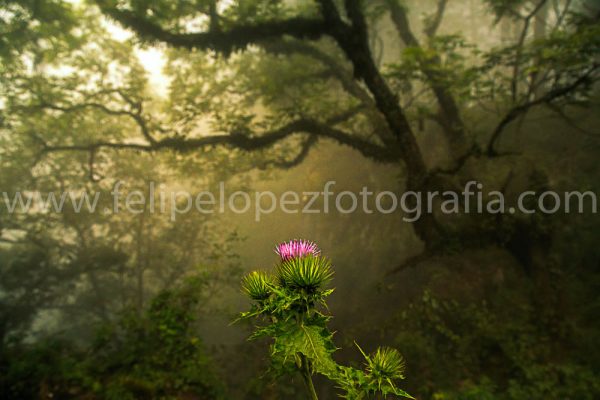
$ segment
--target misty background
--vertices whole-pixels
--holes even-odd
[[[343,48],[343,39],[317,30],[286,31],[296,17],[310,21],[323,16],[319,1],[31,1],[0,1],[0,191],[8,193],[102,192],[100,209],[111,205],[114,183],[123,182],[123,194],[163,183],[166,190],[217,191],[219,182],[227,183],[227,191],[312,192],[335,180],[334,192],[351,191],[462,190],[467,181],[483,182],[486,191],[500,190],[512,205],[525,190],[599,191],[598,22],[600,3],[590,0],[387,1],[358,2],[368,24],[368,52],[352,59],[363,47]],[[371,352],[380,344],[396,347],[406,360],[404,388],[418,399],[594,399],[600,396],[599,308],[600,268],[598,216],[594,212],[546,215],[434,215],[415,224],[403,221],[404,213],[288,214],[279,210],[255,220],[253,212],[204,215],[193,211],[171,221],[168,213],[77,213],[73,211],[12,213],[0,204],[0,399],[305,399],[300,376],[272,377],[268,372],[268,341],[247,341],[252,325],[231,322],[250,305],[239,289],[242,276],[255,269],[270,269],[277,261],[274,245],[295,238],[313,240],[334,265],[333,293],[328,304],[340,361],[360,367],[362,358],[354,343]],[[334,386],[317,378],[319,398],[337,399]],[[408,125],[402,131],[386,119],[397,106]],[[185,34],[207,32],[207,44],[186,44]],[[360,65],[371,58],[383,81],[369,80],[371,70]],[[333,2],[347,24],[351,19],[343,2]],[[267,26],[257,37],[236,28]],[[394,94],[393,106],[383,102],[380,92]],[[294,120],[306,124],[294,130]]]

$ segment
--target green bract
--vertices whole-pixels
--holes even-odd
[[[319,256],[304,256],[306,257],[293,258],[283,261],[278,268],[278,274],[281,285],[294,289],[302,289],[308,292],[314,292],[330,281],[333,275],[333,271],[331,267],[331,262],[326,258]]]
[[[242,279],[242,289],[251,299],[256,300],[265,300],[270,296],[271,292],[271,277],[267,273],[260,271],[253,271]]]
[[[399,352],[395,349],[387,347],[381,347],[373,354],[367,358],[368,367],[367,368],[371,376],[377,379],[387,380],[402,379],[404,378],[403,374],[405,366],[403,358]]]

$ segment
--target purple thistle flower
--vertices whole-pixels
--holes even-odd
[[[297,239],[282,243],[276,246],[275,251],[281,258],[282,262],[292,258],[298,258],[310,255],[314,256],[318,256],[320,253],[320,251],[315,243],[310,241],[304,240],[295,240]]]

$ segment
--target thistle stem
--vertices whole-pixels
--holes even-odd
[[[304,381],[304,383],[308,392],[310,400],[319,400],[315,390],[307,358],[302,354],[300,354],[300,358],[301,362],[300,371]]]

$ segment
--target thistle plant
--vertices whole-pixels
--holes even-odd
[[[240,315],[240,319],[256,319],[258,323],[250,339],[265,337],[271,338],[270,354],[272,362],[271,371],[276,374],[300,373],[310,400],[318,400],[312,377],[317,374],[323,375],[337,386],[343,399],[359,400],[378,394],[385,398],[390,395],[408,398],[413,398],[397,386],[397,381],[404,378],[404,362],[398,350],[384,347],[378,349],[372,354],[368,355],[357,345],[364,358],[363,369],[338,364],[333,358],[333,353],[338,350],[333,341],[333,334],[326,326],[331,317],[327,312],[326,298],[334,292],[328,286],[333,276],[333,269],[330,260],[322,256],[316,244],[303,240],[293,240],[276,246],[275,252],[281,257],[273,273],[253,271],[242,279],[242,290],[253,302],[252,308]]]

